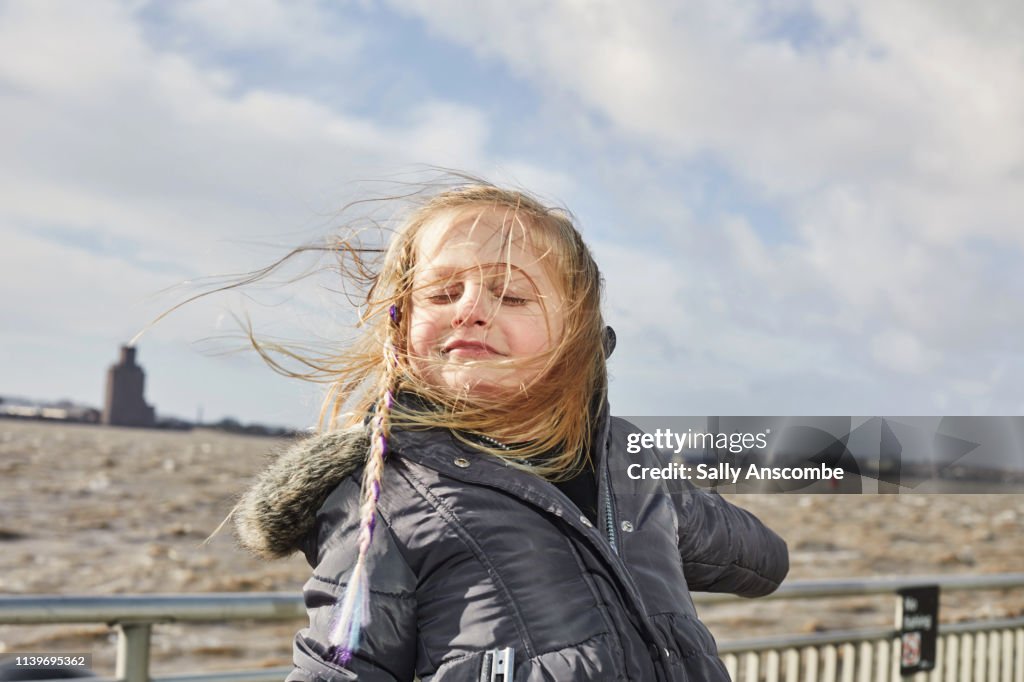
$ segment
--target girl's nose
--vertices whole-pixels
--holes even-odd
[[[456,303],[455,314],[452,320],[452,327],[475,325],[485,325],[489,323],[491,314],[490,306],[488,304],[488,296],[480,287],[472,286],[466,286]]]

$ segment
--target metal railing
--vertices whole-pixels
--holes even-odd
[[[939,625],[935,668],[906,677],[900,675],[901,643],[897,629],[880,627],[799,635],[786,635],[720,642],[719,652],[733,680],[739,682],[896,682],[904,680],[919,682],[1024,682],[1024,617]],[[812,599],[897,594],[899,590],[924,585],[937,585],[941,592],[1020,589],[1024,586],[1024,573],[1011,574],[914,576],[897,578],[796,581],[783,585],[774,593],[757,600]],[[736,600],[732,595],[698,593],[693,595],[696,604],[711,604]]]
[[[722,657],[733,681],[796,682],[894,682],[908,679],[917,682],[1024,682],[1024,617],[1006,620],[949,625],[943,627],[937,642],[937,661],[934,669],[907,677],[900,676],[900,639],[889,637],[887,632],[858,631],[829,633],[825,636],[810,636],[804,641],[789,641],[777,647],[740,651],[730,647],[731,653],[722,652]]]
[[[91,682],[239,682],[281,682],[292,668],[273,668],[260,670],[149,677],[151,627],[158,623],[197,623],[242,620],[271,621],[297,621],[307,616],[302,599],[293,593],[208,593],[198,594],[83,596],[0,596],[0,624],[29,625],[79,623],[106,623],[116,628],[118,633],[115,678],[89,678]]]
[[[151,627],[158,623],[194,623],[239,620],[278,621],[305,620],[306,612],[301,599],[292,593],[215,593],[186,595],[40,596],[0,596],[0,624],[108,623],[118,631],[115,678],[91,678],[93,682],[265,682],[282,680],[291,670],[286,668],[149,677]],[[902,680],[899,674],[900,645],[895,628],[871,628],[856,630],[767,637],[720,642],[719,651],[735,682],[886,682]],[[1024,682],[1024,617],[940,625],[936,669],[910,678],[918,682]],[[900,589],[926,584],[939,586],[941,592],[972,590],[1000,590],[1024,588],[1024,573],[1013,574],[916,576],[901,578],[792,581],[764,599],[809,599],[894,594]],[[731,595],[693,594],[695,603],[708,604],[739,600]]]

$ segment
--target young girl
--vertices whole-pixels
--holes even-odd
[[[370,274],[362,340],[340,360],[326,407],[326,433],[296,445],[260,476],[235,509],[237,531],[243,544],[264,558],[281,557],[302,549],[314,572],[303,591],[311,622],[295,638],[293,680],[571,681],[576,680],[729,680],[712,637],[697,617],[689,590],[709,590],[756,596],[774,591],[789,569],[785,543],[750,514],[705,491],[640,488],[622,473],[628,464],[659,466],[657,451],[626,454],[626,438],[636,427],[607,413],[605,360],[615,342],[600,313],[601,274],[568,215],[516,191],[476,184],[442,192],[412,213],[390,243],[381,270]]]

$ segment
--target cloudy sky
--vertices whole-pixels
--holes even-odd
[[[607,277],[607,316],[620,338],[611,366],[613,407],[619,414],[1023,414],[1024,369],[1024,5],[1012,0],[969,3],[930,0],[541,2],[186,0],[178,2],[56,2],[20,0],[0,4],[0,394],[101,404],[105,371],[121,344],[194,289],[200,277],[249,271],[339,226],[338,208],[384,181],[430,166],[454,167],[520,186],[572,208]],[[313,421],[321,390],[274,375],[249,353],[225,355],[220,337],[238,330],[232,314],[250,315],[259,334],[331,339],[346,322],[345,302],[324,285],[290,294],[274,289],[212,298],[175,312],[141,338],[138,355],[147,372],[147,398],[162,415],[221,417],[305,427]]]

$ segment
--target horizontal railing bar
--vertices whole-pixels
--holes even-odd
[[[280,667],[260,670],[202,673],[169,676],[151,677],[149,682],[279,682],[289,675],[294,669],[290,667]],[[93,680],[84,680],[81,682],[93,682]]]
[[[307,615],[302,599],[294,593],[276,592],[259,593],[219,593],[86,596],[74,595],[26,595],[0,596],[0,624],[82,623],[91,622],[198,622],[247,619],[277,621],[303,618]]]
[[[783,635],[758,638],[724,641],[718,643],[719,654],[738,653],[753,651],[780,650],[822,645],[890,639],[897,635],[892,628],[880,627],[876,628],[842,631],[834,631],[795,636],[791,635],[787,636]]]
[[[780,650],[805,647],[879,640],[890,641],[898,637],[900,632],[890,628],[867,628],[855,630],[826,632],[794,636],[777,636],[723,641],[718,643],[719,653],[725,655],[753,651]],[[973,633],[977,632],[1000,631],[1009,629],[1024,628],[1024,617],[944,624],[939,625],[938,635]]]
[[[890,594],[904,588],[923,585],[938,585],[943,592],[968,590],[1007,589],[1024,587],[1024,573],[1003,573],[999,574],[965,575],[926,575],[860,579],[856,578],[791,581],[784,583],[774,593],[758,598],[759,602],[766,599],[799,599]],[[728,594],[692,593],[694,603],[702,604],[735,601],[741,598]]]
[[[124,682],[124,680],[114,677],[92,677],[70,678],[64,677],[45,679],[47,680],[38,680],[33,677],[31,678],[23,678],[28,680],[30,679],[36,682],[68,682],[69,679],[76,679],[85,680],[85,682]]]
[[[292,667],[278,667],[256,670],[186,674],[167,676],[150,677],[150,682],[279,682],[292,672]],[[107,677],[90,677],[86,678],[77,678],[84,682],[125,682],[119,678]],[[35,682],[67,682],[67,677],[49,680],[35,680]]]
[[[977,632],[982,631],[1024,628],[1024,616],[1007,619],[999,619],[964,622],[944,624],[940,624],[939,629],[939,635],[950,634],[960,634]]]
[[[84,677],[82,678],[74,678],[84,680],[87,682],[125,682],[115,677]],[[60,677],[58,678],[52,678],[45,680],[38,680],[35,678],[30,678],[35,682],[68,682],[68,680],[73,678]]]
[[[166,621],[195,622],[242,619],[265,620],[288,620],[302,618],[306,613],[300,595],[286,592],[267,592],[263,593],[221,593],[82,596],[78,595],[22,595],[0,596],[0,624],[21,624],[92,622]],[[943,592],[963,590],[1006,589],[1024,586],[1024,573],[978,575],[928,575],[891,578],[793,581],[782,585],[777,591],[759,599],[802,599],[891,594],[902,588],[925,584],[937,584]],[[742,600],[734,595],[722,594],[693,593],[695,603],[703,604]]]
[[[82,678],[74,678],[77,679],[86,680],[86,682],[125,682],[115,677],[84,677]],[[51,678],[44,680],[38,680],[34,678],[24,678],[27,679],[31,679],[35,682],[68,682],[68,680],[72,678],[63,677],[55,678]]]

